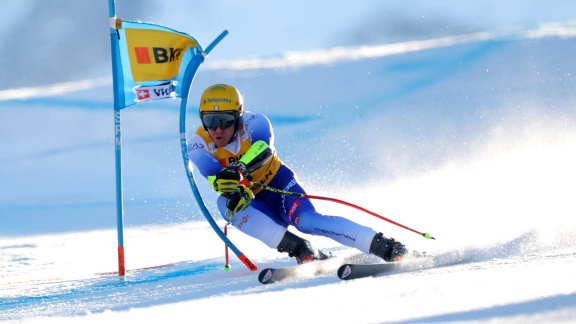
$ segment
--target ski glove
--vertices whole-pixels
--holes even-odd
[[[224,168],[217,174],[212,182],[212,186],[215,191],[226,193],[230,193],[239,187],[239,182],[247,175],[246,166],[244,163],[238,162],[235,162]]]
[[[238,212],[242,211],[248,207],[254,197],[254,195],[251,190],[247,186],[241,185],[235,189],[235,190],[228,194],[226,202],[227,209],[232,212]]]

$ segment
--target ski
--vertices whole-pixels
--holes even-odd
[[[429,256],[424,253],[414,253],[405,257],[402,261],[381,263],[371,263],[365,264],[351,263],[347,263],[340,266],[337,271],[338,277],[343,280],[349,280],[373,276],[392,271],[402,270],[411,271],[427,268],[433,266],[433,263],[430,256]]]
[[[333,258],[330,258],[325,260],[319,260],[304,264],[278,268],[267,268],[262,270],[259,274],[258,279],[260,283],[265,284],[273,283],[284,280],[288,278],[309,277],[331,272],[340,264],[329,266],[329,264]]]
[[[340,279],[344,280],[348,280],[366,277],[372,276],[386,272],[398,268],[400,262],[394,262],[392,263],[364,264],[345,264],[339,267],[337,274]]]
[[[295,265],[297,266],[292,266],[281,268],[267,268],[263,270],[259,273],[258,279],[260,283],[264,284],[268,284],[277,282],[296,275],[301,267],[301,265]],[[304,268],[307,265],[303,265]]]
[[[261,271],[258,276],[259,282],[263,284],[269,284],[293,278],[305,278],[336,272],[339,278],[343,280],[348,280],[372,276],[395,270],[414,270],[421,269],[433,266],[432,258],[428,255],[424,253],[412,252],[412,254],[406,256],[402,261],[381,263],[358,263],[361,262],[369,262],[376,258],[366,254],[360,254],[346,257],[342,259],[335,257],[331,257],[325,260],[320,260],[304,264],[277,268],[266,268]]]
[[[319,260],[304,264],[278,268],[266,268],[261,271],[258,276],[259,282],[263,284],[269,284],[292,278],[304,278],[316,276],[324,274],[332,273],[337,270],[340,265],[345,262],[357,262],[363,259],[363,255],[353,255],[347,257],[341,258],[334,256],[332,256],[324,260]]]

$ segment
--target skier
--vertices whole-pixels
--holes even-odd
[[[232,85],[217,84],[207,88],[202,94],[199,107],[199,113],[202,124],[191,137],[187,149],[189,158],[203,176],[207,178],[212,188],[220,194],[217,199],[217,206],[223,218],[242,232],[259,240],[268,246],[281,252],[286,252],[300,264],[328,257],[325,253],[311,247],[310,242],[289,231],[287,227],[291,225],[303,233],[328,237],[339,243],[379,257],[388,262],[401,260],[407,250],[403,244],[368,227],[360,225],[343,217],[322,215],[316,211],[310,199],[292,196],[265,190],[256,185],[248,186],[240,182],[246,180],[287,191],[306,193],[300,185],[294,172],[279,159],[274,148],[274,135],[271,123],[266,116],[244,110],[242,94]]]

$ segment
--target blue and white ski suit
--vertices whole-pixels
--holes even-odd
[[[250,206],[234,215],[232,225],[244,233],[261,241],[271,248],[277,248],[289,225],[293,226],[299,231],[303,233],[328,237],[343,245],[356,248],[363,252],[368,253],[372,240],[376,234],[374,230],[368,227],[360,225],[343,217],[322,215],[316,211],[310,199],[306,198],[291,196],[256,188],[251,188],[255,194]],[[274,147],[274,135],[272,126],[268,118],[260,113],[245,112],[240,121],[239,126],[230,143],[224,147],[218,148],[211,139],[206,130],[200,126],[188,142],[188,157],[204,177],[215,175],[224,167],[240,159],[252,144],[259,140],[265,141],[274,153],[270,161],[255,171],[250,173],[254,181],[290,192],[306,193],[299,183],[294,172],[277,157]],[[217,200],[217,205],[222,216],[225,220],[230,221],[226,214],[226,196],[220,195]]]

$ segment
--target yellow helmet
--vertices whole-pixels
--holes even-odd
[[[241,116],[243,111],[243,98],[239,91],[233,86],[222,84],[217,84],[209,87],[202,94],[199,107],[200,115],[207,112],[238,112],[238,116]]]
[[[233,86],[222,84],[217,84],[209,87],[202,93],[199,109],[200,118],[205,130],[214,130],[218,127],[226,129],[234,125],[235,131],[239,128],[240,118],[243,114],[243,98],[239,91]]]

